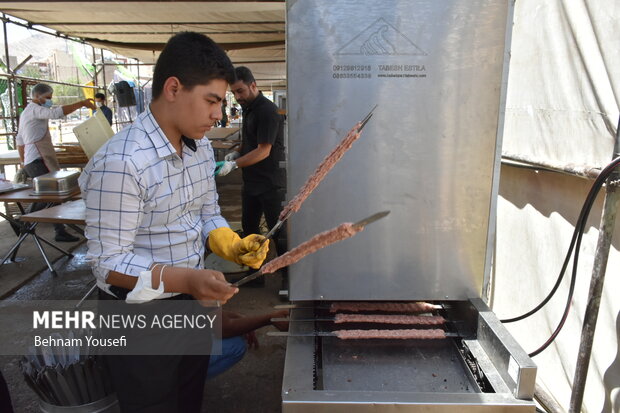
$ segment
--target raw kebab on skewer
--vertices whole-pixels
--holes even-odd
[[[275,232],[289,216],[296,212],[300,209],[301,205],[325,177],[334,166],[352,146],[355,141],[359,139],[362,129],[370,119],[377,105],[376,105],[365,118],[354,126],[334,149],[323,160],[308,179],[296,196],[290,200],[280,213],[278,221],[270,231],[266,234],[266,238],[272,236]]]
[[[384,217],[389,214],[389,210],[371,216],[355,223],[344,223],[330,230],[317,234],[309,240],[303,243],[282,255],[265,264],[256,272],[241,279],[233,284],[235,286],[240,286],[254,279],[263,274],[272,273],[282,268],[297,262],[306,256],[324,247],[351,237],[363,230],[366,225]]]

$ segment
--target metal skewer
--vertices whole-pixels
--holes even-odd
[[[386,216],[391,212],[389,211],[381,211],[383,212],[376,213],[372,215],[353,224],[354,227],[361,228]],[[263,274],[260,268],[259,270],[247,276],[242,278],[236,282],[231,285],[238,287],[257,278]]]
[[[432,326],[430,325],[451,324],[462,323],[462,321],[450,321],[445,319],[440,323],[428,323],[418,322],[402,323],[396,322],[378,321],[374,321],[354,320],[350,321],[346,320],[337,324],[365,324],[387,324],[410,325],[425,325]],[[315,322],[336,322],[336,318],[324,317],[301,319],[292,319],[285,317],[279,317],[270,319],[271,322]],[[421,317],[435,317],[433,316],[418,316]]]
[[[265,236],[265,238],[270,238],[282,225],[293,213],[289,213],[281,220],[279,219],[269,232]],[[373,115],[374,110],[378,107],[377,103],[364,118],[361,122],[360,126],[357,130],[358,133],[361,132]]]
[[[284,309],[308,309],[312,310],[317,309],[326,310],[330,310],[331,307],[328,305],[322,305],[320,304],[315,306],[295,304],[281,304],[279,305],[275,305],[273,308],[277,310]],[[433,305],[433,310],[442,310],[449,309],[452,307],[448,304]],[[423,312],[419,314],[424,314]]]
[[[368,114],[361,122],[361,124],[357,131],[359,132],[363,131],[362,130],[371,118],[373,115],[374,110],[378,107],[378,104],[376,104],[371,110]]]
[[[275,332],[271,331],[266,333],[268,336],[281,337],[338,337],[336,333],[332,332],[320,331],[296,333],[286,332]],[[445,332],[445,337],[460,337],[458,333]],[[402,340],[401,338],[389,337],[377,337],[371,339],[397,339]],[[417,338],[417,340],[440,339],[438,338]],[[356,340],[366,340],[370,338],[360,338]],[[416,340],[413,338],[407,338],[407,340]]]

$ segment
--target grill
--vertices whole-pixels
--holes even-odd
[[[499,170],[502,117],[513,1],[505,0],[383,0],[377,0],[287,1],[288,122],[288,194],[295,194],[315,168],[360,116],[379,104],[360,138],[287,223],[290,244],[295,247],[319,232],[377,211],[390,210],[391,214],[354,237],[314,253],[290,267],[291,322],[287,346],[282,396],[284,412],[441,412],[535,412],[533,398],[536,366],[483,301],[489,286]],[[336,329],[426,329],[438,326],[332,323],[331,304],[346,302],[421,302],[435,304],[430,315],[445,317],[445,339],[373,339],[343,340],[333,336]]]
[[[443,308],[436,312],[446,318],[445,330],[456,336],[437,340],[344,340],[312,334],[334,330],[333,323],[322,321],[310,322],[306,320],[326,318],[326,302],[298,302],[291,311],[290,337],[288,337],[285,373],[283,383],[283,412],[326,411],[343,411],[352,407],[361,412],[385,411],[386,405],[398,405],[402,411],[419,412],[530,412],[534,410],[533,397],[536,367],[482,300],[475,299],[468,301],[437,303]],[[377,324],[350,324],[345,328],[382,329],[386,326]],[[389,326],[390,330],[404,326]]]

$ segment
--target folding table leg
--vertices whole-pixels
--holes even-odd
[[[4,214],[0,212],[0,216],[6,219],[10,224],[18,237],[18,239],[7,255],[3,259],[0,265],[4,264],[11,255],[10,262],[15,262],[24,261],[24,258],[17,258],[17,254],[20,246],[23,241],[27,235],[28,231],[23,224],[15,220],[12,216]]]
[[[81,235],[84,236],[84,230],[76,225],[72,224],[67,224],[67,226],[68,226]]]
[[[36,223],[26,224],[22,223],[20,226],[20,232],[21,230],[24,234],[33,233],[34,233],[34,228],[36,227]],[[11,259],[12,262],[18,262],[23,261],[26,259],[24,258],[17,258],[17,254],[20,246],[21,246],[21,242],[14,250]]]
[[[7,260],[13,253],[15,251],[16,251],[24,240],[29,234],[27,233],[22,233],[15,244],[14,245],[11,249],[4,257],[2,260],[1,264],[4,264]]]
[[[53,268],[39,240],[39,237],[34,234],[31,235],[33,235],[33,239],[40,251],[49,269],[52,274],[52,276],[56,277],[58,275],[54,269]]]
[[[74,258],[74,255],[67,251],[61,248],[42,237],[36,234],[33,234],[34,237],[39,240],[44,242],[50,246],[54,248],[63,254],[70,258]]]

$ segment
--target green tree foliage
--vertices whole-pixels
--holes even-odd
[[[81,87],[55,84],[51,84],[54,90],[53,99],[55,105],[64,105],[73,103],[79,100],[85,99],[83,91]],[[72,78],[72,79],[67,80],[67,83],[77,83],[77,79]]]
[[[37,66],[27,65],[26,66],[22,68],[19,72],[20,75],[27,77],[39,79],[43,77],[42,76],[40,71]]]

